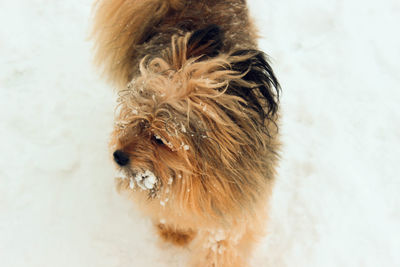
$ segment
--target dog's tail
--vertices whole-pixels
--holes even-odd
[[[95,62],[104,72],[109,80],[120,88],[125,86],[130,80],[134,65],[133,58],[138,45],[144,43],[149,36],[153,27],[160,23],[167,14],[184,8],[185,4],[185,0],[97,0],[94,5],[94,23],[91,36],[95,43]]]

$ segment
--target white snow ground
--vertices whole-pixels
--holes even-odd
[[[284,145],[278,179],[273,198],[269,234],[259,246],[252,261],[253,266],[270,267],[382,266],[387,267],[400,266],[400,184],[399,180],[400,102],[400,36],[397,29],[400,24],[400,2],[396,0],[375,1],[371,0],[295,1],[249,0],[252,13],[256,16],[262,34],[261,47],[272,56],[275,69],[282,84],[282,131]],[[85,39],[88,29],[91,0],[0,0],[0,147],[2,155],[0,159],[0,266],[121,267],[131,266],[146,267],[184,266],[186,253],[167,246],[159,248],[150,223],[135,212],[131,205],[115,192],[113,184],[114,171],[106,148],[112,124],[114,97],[111,89],[101,80],[91,65],[91,45]]]

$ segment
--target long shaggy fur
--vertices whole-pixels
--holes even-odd
[[[117,179],[118,190],[126,191],[153,220],[161,237],[178,245],[189,243],[194,251],[191,266],[245,266],[253,244],[262,235],[266,216],[267,201],[272,188],[279,145],[278,136],[278,106],[279,84],[265,55],[257,49],[255,42],[255,32],[248,17],[245,2],[240,0],[223,1],[219,0],[185,1],[175,0],[102,0],[95,3],[95,24],[93,34],[95,41],[96,60],[103,68],[109,79],[117,86],[119,93],[115,127],[111,144],[112,151],[123,151],[130,163],[120,167],[129,179]],[[159,179],[150,190],[131,190],[135,175],[144,170],[150,170]]]

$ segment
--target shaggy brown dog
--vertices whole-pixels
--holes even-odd
[[[97,61],[111,82],[118,88],[119,94],[116,123],[111,144],[114,160],[125,177],[117,180],[118,188],[127,192],[152,219],[161,237],[179,246],[188,246],[193,255],[190,266],[247,266],[247,261],[254,244],[263,234],[268,200],[273,184],[279,144],[277,132],[279,85],[265,55],[257,49],[255,30],[248,16],[245,0],[98,0],[95,5],[95,20],[93,33]]]

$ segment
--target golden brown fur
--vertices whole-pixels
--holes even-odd
[[[95,4],[96,12],[93,36],[96,42],[96,60],[104,69],[106,75],[117,86],[119,93],[116,123],[111,144],[115,159],[126,178],[117,180],[117,189],[128,193],[145,213],[152,218],[161,237],[179,246],[189,245],[194,252],[190,266],[246,266],[253,245],[262,235],[266,219],[267,201],[272,189],[279,146],[277,124],[278,117],[277,102],[279,84],[263,54],[257,50],[254,30],[247,15],[245,1],[237,0],[224,1],[219,0],[186,1],[176,0],[100,0]],[[154,184],[138,187],[140,176],[147,169],[157,177]]]

